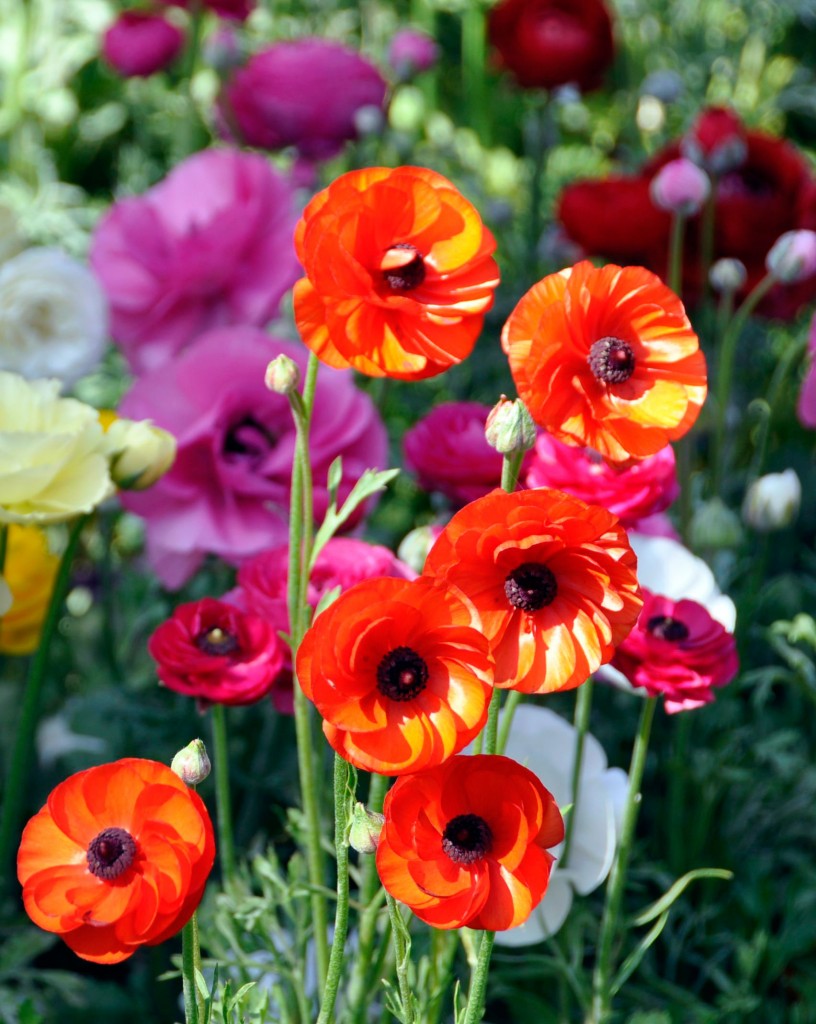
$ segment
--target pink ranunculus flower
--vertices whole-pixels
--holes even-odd
[[[456,505],[463,505],[484,495],[501,484],[502,456],[489,445],[485,437],[485,422],[492,408],[475,402],[451,402],[438,405],[405,434],[404,447],[406,466],[417,478],[420,486],[426,490],[440,492]]]
[[[739,665],[734,637],[702,604],[686,599],[677,601],[644,590],[644,605],[635,628],[617,649],[611,664],[623,674],[633,686],[644,688],[650,696],[664,696],[665,711],[671,713],[698,708],[714,700],[713,689],[729,683],[738,672]]]
[[[275,150],[294,145],[301,156],[309,160],[324,160],[338,154],[345,142],[357,136],[356,116],[362,108],[371,107],[381,110],[385,102],[386,84],[380,72],[357,52],[333,41],[312,38],[277,43],[252,56],[245,66],[235,71],[225,88],[220,101],[222,117],[230,133],[237,133],[242,142],[264,149]]]
[[[411,28],[404,28],[397,31],[391,39],[388,50],[388,60],[398,80],[409,80],[418,73],[429,70],[436,64],[439,56],[439,47],[433,37],[422,31]]]
[[[546,487],[558,489],[574,495],[591,504],[601,505],[620,518],[624,526],[629,527],[638,521],[666,509],[679,494],[673,448],[667,446],[654,455],[622,468],[609,465],[595,453],[587,449],[564,444],[547,433],[541,433],[537,440],[523,480],[529,488]]]
[[[245,21],[254,9],[256,5],[255,0],[201,0],[201,6],[210,10],[222,18],[237,21]],[[189,0],[159,0],[167,5],[188,8],[198,5],[198,0],[194,3]]]
[[[112,68],[124,77],[147,77],[165,68],[177,57],[184,45],[185,35],[180,28],[160,16],[145,11],[134,10],[121,13],[116,20],[105,32],[102,42],[102,52],[105,59]]]
[[[252,703],[267,695],[272,689],[284,663],[284,644],[271,624],[226,602],[206,598],[178,606],[170,617],[154,631],[148,642],[148,650],[157,663],[157,673],[162,683],[169,688],[206,704],[217,703],[231,705]]]
[[[808,342],[809,366],[800,394],[797,407],[798,417],[803,426],[810,429],[816,429],[816,316],[813,317],[810,329],[810,334]]]
[[[123,505],[146,519],[148,558],[164,585],[177,588],[191,575],[207,552],[236,563],[286,541],[295,432],[287,398],[266,389],[263,376],[270,359],[283,353],[305,370],[306,355],[301,345],[275,339],[252,327],[231,327],[206,332],[169,365],[141,376],[121,404],[120,413],[130,418],[148,418],[177,437],[178,449],[174,466],[148,491],[122,494]],[[366,468],[383,468],[387,447],[384,427],[370,399],[356,388],[349,373],[320,368],[309,444],[315,491],[315,517],[320,522],[328,506],[327,471],[337,455],[343,458],[343,480],[339,495],[341,502]]]
[[[292,240],[296,216],[291,185],[262,157],[229,149],[209,149],[183,160],[164,180],[141,196],[118,201],[101,221],[93,236],[90,261],[110,301],[112,334],[136,372],[151,370],[169,361],[205,329],[232,324],[266,325],[277,313],[281,299],[300,274]]]

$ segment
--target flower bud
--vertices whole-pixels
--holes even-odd
[[[211,770],[211,763],[204,742],[200,739],[195,739],[175,755],[171,763],[171,768],[174,773],[179,776],[186,785],[193,786],[200,784],[207,778]]]
[[[783,472],[768,474],[753,482],[747,490],[742,507],[742,515],[746,524],[758,532],[770,532],[788,527],[796,520],[801,504],[802,490],[800,481],[794,469],[788,469]]]
[[[696,508],[689,529],[689,540],[694,549],[722,549],[736,547],[741,541],[743,532],[739,517],[717,497],[703,503]]]
[[[503,455],[527,451],[535,445],[537,433],[535,424],[526,407],[520,399],[512,400],[503,395],[488,415],[485,427],[485,435],[489,444]]]
[[[708,176],[702,169],[688,159],[679,158],[666,164],[659,170],[650,183],[650,194],[653,204],[661,209],[678,216],[688,217],[698,214],[710,193],[711,188]]]
[[[787,231],[779,237],[766,255],[766,270],[779,281],[786,284],[793,284],[805,280],[816,272],[816,232],[806,229]]]
[[[111,477],[121,490],[143,490],[153,485],[173,464],[176,453],[176,438],[167,431],[152,424],[149,420],[137,421],[121,418],[114,421],[107,430],[108,451],[111,456]]]
[[[367,810],[362,802],[356,802],[352,814],[352,818],[349,835],[349,845],[360,854],[375,854],[379,841],[379,837],[385,820],[384,815]]]
[[[268,363],[265,375],[265,385],[270,391],[282,395],[289,395],[296,391],[300,383],[300,370],[297,364],[289,357],[285,355],[279,355]]]
[[[714,262],[709,271],[709,282],[716,293],[735,293],[745,286],[747,279],[747,271],[745,265],[737,258],[721,258]]]

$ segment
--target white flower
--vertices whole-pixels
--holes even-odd
[[[19,375],[0,371],[0,523],[45,523],[66,521],[81,513],[90,511],[113,492],[105,438],[96,410],[76,400],[59,396],[60,381],[54,380],[27,381]]]
[[[545,897],[522,926],[496,933],[496,944],[508,946],[521,946],[536,943],[558,931],[569,913],[574,892],[585,895],[601,885],[611,868],[619,835],[628,775],[621,769],[609,768],[604,750],[592,735],[585,734],[577,796],[574,809],[575,817],[567,867],[559,866],[564,844],[554,849],[556,860]],[[532,771],[552,794],[561,808],[573,803],[572,776],[577,734],[572,725],[550,710],[523,703],[516,709],[505,753]]]
[[[107,303],[101,287],[90,270],[58,249],[32,247],[0,265],[0,368],[17,372],[30,379],[53,375],[69,385],[94,368],[104,352],[107,338]]]
[[[78,752],[100,755],[105,751],[106,746],[105,741],[101,738],[74,732],[64,716],[59,714],[42,720],[37,729],[36,744],[39,761],[43,767],[50,767],[61,757]]]
[[[754,481],[747,490],[742,508],[743,520],[753,529],[762,532],[769,532],[785,528],[793,523],[797,516],[801,505],[802,490],[800,481],[794,469],[788,469],[783,472],[768,474]]]
[[[12,606],[12,600],[13,600],[11,591],[4,578],[0,575],[0,617],[6,614]]]

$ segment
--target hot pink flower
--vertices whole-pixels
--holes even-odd
[[[673,448],[667,446],[654,455],[628,466],[618,467],[610,465],[590,450],[565,444],[545,432],[538,436],[523,483],[530,488],[546,487],[558,489],[574,495],[589,503],[600,505],[620,518],[624,526],[629,527],[639,520],[664,510],[673,502],[679,493]]]
[[[428,70],[436,64],[439,54],[439,48],[433,37],[424,32],[411,28],[405,28],[397,31],[392,38],[388,50],[389,62],[399,80],[408,80],[418,73]]]
[[[618,647],[611,664],[625,675],[632,685],[645,688],[650,696],[664,695],[668,714],[700,707],[714,700],[713,688],[722,686],[734,679],[739,667],[734,637],[723,625],[714,619],[703,605],[691,600],[676,601],[643,590],[644,604],[637,626]]]
[[[292,189],[263,157],[226,149],[211,149],[194,155],[178,165],[164,180],[141,196],[116,202],[95,231],[90,259],[110,301],[112,334],[137,372],[163,365],[186,346],[197,334],[212,327],[239,323],[264,326],[276,315],[281,298],[300,274],[292,240],[295,218]]]
[[[808,349],[810,360],[809,368],[801,390],[797,409],[800,422],[809,429],[816,429],[816,317],[811,321],[810,335],[808,345]]]
[[[148,641],[149,652],[156,661],[158,677],[168,688],[206,703],[245,704],[257,701],[269,693],[284,663],[284,645],[273,626],[259,617],[244,613],[235,606],[215,599],[206,599],[177,606],[171,617],[157,628]]]
[[[489,406],[474,402],[441,403],[406,433],[404,440],[404,450],[407,469],[416,474],[420,486],[429,491],[439,491],[456,505],[463,505],[484,495],[501,484],[502,456],[487,443],[485,436],[485,422],[491,410]]]
[[[123,504],[147,520],[148,556],[158,576],[167,586],[178,587],[195,570],[205,553],[214,553],[235,563],[286,541],[292,457],[296,437],[287,399],[266,389],[263,374],[270,359],[285,353],[304,370],[306,355],[302,346],[278,340],[252,327],[232,327],[206,332],[170,365],[141,376],[124,400],[119,411],[129,418],[148,418],[177,437],[178,451],[174,466],[148,491],[122,494]],[[385,430],[369,398],[354,387],[350,374],[320,368],[310,440],[310,452],[315,484],[315,516],[321,520],[328,505],[327,474],[331,461],[342,454],[344,476],[340,495],[341,501],[366,468],[383,468],[386,455]]]
[[[244,143],[272,151],[294,145],[303,157],[313,160],[324,160],[338,153],[346,141],[356,137],[355,115],[363,107],[383,108],[387,85],[378,70],[358,53],[338,43],[320,39],[302,39],[277,43],[251,57],[245,66],[235,72],[227,85],[221,100],[222,113],[230,132],[237,132]]]
[[[120,74],[126,77],[149,76],[171,64],[183,47],[185,39],[183,31],[160,16],[138,10],[124,11],[103,35],[102,51],[106,61]]]

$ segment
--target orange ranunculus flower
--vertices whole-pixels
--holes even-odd
[[[59,558],[50,551],[45,533],[37,526],[9,524],[5,565],[3,574],[12,594],[13,601],[10,610],[0,618],[0,653],[19,655],[31,654],[37,647],[59,564]]]
[[[131,956],[140,945],[156,945],[180,931],[200,902],[216,851],[211,821],[201,798],[168,767],[154,761],[130,758],[82,771],[66,779],[52,791],[45,806],[29,821],[22,835],[17,864],[25,908],[32,921],[44,930],[59,934],[79,957],[98,963],[117,963]]]
[[[309,202],[295,232],[295,249],[307,275],[296,283],[294,294],[295,319],[304,342],[324,362],[333,367],[354,369],[369,375],[414,380],[437,375],[467,357],[473,348],[500,277],[492,254],[496,243],[475,209],[443,175],[420,167],[393,168],[369,168],[344,174]]]
[[[529,769],[501,755],[462,755],[422,774],[400,778],[386,796],[383,809],[385,820],[376,852],[377,869],[385,889],[396,899],[410,907],[418,918],[440,929],[463,927],[501,931],[524,923],[547,889],[553,857],[547,850],[564,840],[564,822],[552,795]]]
[[[445,587],[460,591],[477,607],[496,662],[494,685],[527,693],[541,693],[574,688],[613,656],[616,647],[635,626],[642,604],[636,573],[636,558],[624,529],[612,513],[554,489],[537,489],[509,494],[497,490],[467,505],[451,519],[430,550],[422,573]]]
[[[695,422],[707,392],[705,359],[680,299],[654,274],[642,268],[608,265],[598,269],[586,261],[544,278],[523,296],[503,328],[502,341],[519,394],[538,423],[564,442],[593,448],[610,461],[620,462],[650,456],[686,433]]]
[[[471,742],[485,724],[492,687],[492,659],[476,613],[468,602],[441,589],[428,579],[373,578],[354,585],[319,615],[305,636],[297,655],[297,676],[303,690],[324,718],[323,731],[336,752],[359,768],[388,775],[417,772],[440,764]]]

